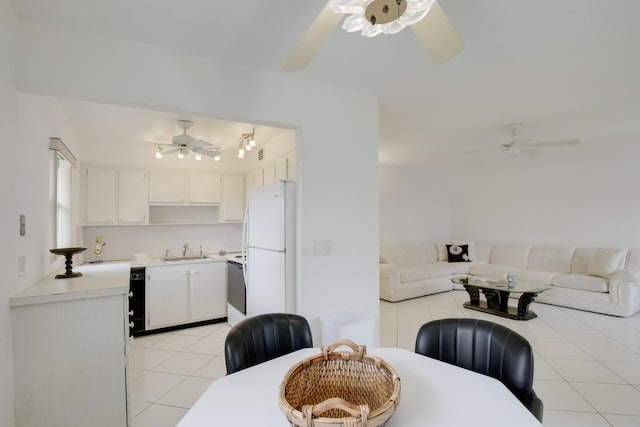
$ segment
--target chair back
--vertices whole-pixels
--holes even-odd
[[[466,318],[460,319],[445,319],[428,322],[421,327],[416,338],[415,352],[430,357],[498,379],[515,395],[521,400],[525,399],[532,394],[534,363],[532,348],[527,340],[517,333],[506,327],[489,321]]]
[[[310,326],[305,318],[296,314],[274,313],[260,315],[248,318],[235,325],[228,333],[225,340],[225,360],[228,374],[247,368],[303,348],[313,347]]]

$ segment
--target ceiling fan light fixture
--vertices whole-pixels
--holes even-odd
[[[181,159],[185,158],[184,157],[184,154],[181,152],[178,153],[178,158]]]
[[[214,157],[214,161],[220,161],[221,157],[220,158],[220,154],[216,154]]]
[[[396,34],[403,29],[420,21],[425,17],[436,0],[331,0],[331,8],[336,13],[349,15],[343,22],[342,28],[349,32],[361,31],[361,35],[368,37],[373,37],[380,34]]]
[[[200,153],[196,153],[195,158],[195,159],[199,161],[200,160],[202,160],[202,155]]]
[[[331,3],[331,7],[334,12],[342,14],[349,14],[364,13],[364,7],[368,0],[333,0]]]
[[[162,150],[160,146],[159,145],[155,154],[155,156],[157,159],[161,159],[163,157]]]

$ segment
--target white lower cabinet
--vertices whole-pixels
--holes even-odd
[[[150,330],[204,320],[226,317],[226,264],[221,262],[199,263],[147,267],[146,294],[146,329]]]
[[[123,294],[43,303],[13,307],[13,329],[15,396],[15,426],[20,427],[50,427],[65,426],[124,427],[128,426],[127,403],[127,365],[126,340],[128,325],[124,324],[129,299]]]

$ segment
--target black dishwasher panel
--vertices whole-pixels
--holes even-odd
[[[130,280],[129,307],[130,336],[135,336],[137,333],[145,330],[145,268],[143,267],[131,268]]]
[[[241,313],[246,314],[246,289],[244,280],[243,267],[241,262],[228,260],[227,263],[227,293],[228,303]]]

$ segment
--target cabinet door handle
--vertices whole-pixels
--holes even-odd
[[[131,290],[128,295],[130,298],[133,297],[133,293]]]
[[[130,322],[129,324],[130,328],[133,328],[134,326],[134,322]]]
[[[133,316],[134,315],[134,311],[132,309],[129,313],[129,316]]]

